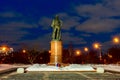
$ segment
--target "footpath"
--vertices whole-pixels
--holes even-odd
[[[27,65],[17,64],[11,65],[13,64],[0,64],[0,74],[9,72],[16,71],[18,67],[19,68],[26,68],[30,66],[31,65]]]
[[[101,64],[99,65],[92,65],[92,67],[96,69],[96,68],[100,67],[104,69],[105,71],[110,72],[120,73],[120,65],[112,64],[105,65],[104,63],[103,65]]]

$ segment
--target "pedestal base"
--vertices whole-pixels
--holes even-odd
[[[62,63],[62,41],[51,41],[51,53],[50,60],[50,64],[53,64]]]

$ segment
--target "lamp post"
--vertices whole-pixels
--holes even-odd
[[[110,54],[107,55],[109,56],[107,57],[112,58],[112,55]]]
[[[94,48],[99,50],[99,56],[100,62],[102,60],[101,49],[101,45],[98,43],[94,43],[93,46]]]
[[[76,50],[75,52],[76,56],[77,56],[81,55],[81,51],[80,50]]]
[[[112,53],[107,56],[110,58],[115,62],[119,61],[120,59],[119,55],[120,43],[120,37],[119,36],[115,36],[115,38],[114,36],[112,40],[114,41],[112,41],[114,44],[116,51],[113,52],[115,53],[111,52]]]
[[[116,37],[113,38],[112,41],[115,46],[118,47],[120,46],[119,43],[120,45],[120,38],[116,36]]]
[[[88,51],[89,51],[88,47],[84,47],[84,54],[85,52],[84,61],[86,61],[88,64],[90,60],[90,56]]]
[[[119,44],[120,40],[119,41],[119,37],[114,37],[113,39],[113,43],[118,44]]]
[[[88,52],[89,50],[86,46],[84,49],[85,52]]]
[[[26,53],[26,50],[24,49],[21,51],[24,53]]]
[[[75,58],[74,56],[75,60],[75,63],[81,63],[81,53],[82,55],[81,50],[77,49],[76,51],[75,49]]]
[[[3,46],[2,48],[3,54],[4,52],[6,56],[7,54],[7,47]]]

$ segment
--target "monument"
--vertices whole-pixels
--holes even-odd
[[[50,58],[50,62],[49,64],[51,65],[43,64],[35,64],[27,68],[26,71],[96,71],[91,67],[93,66],[88,65],[74,64],[72,64],[60,67],[61,66],[54,66],[57,64],[61,64],[61,62],[63,66],[62,59],[62,46],[61,33],[61,29],[62,23],[60,19],[59,20],[59,16],[56,15],[52,22],[51,27],[53,28],[52,37],[51,44],[51,48],[50,52],[51,54]]]
[[[51,51],[50,49],[51,53],[50,60],[50,64],[58,64],[62,63],[62,46],[61,35],[61,31],[62,21],[60,20],[58,15],[56,15],[52,22],[51,26],[53,29],[52,35],[51,46]]]

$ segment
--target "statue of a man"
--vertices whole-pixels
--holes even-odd
[[[61,30],[60,30],[62,25],[62,21],[60,20],[58,15],[56,15],[52,22],[51,26],[53,29],[52,36],[52,40],[61,40]]]

